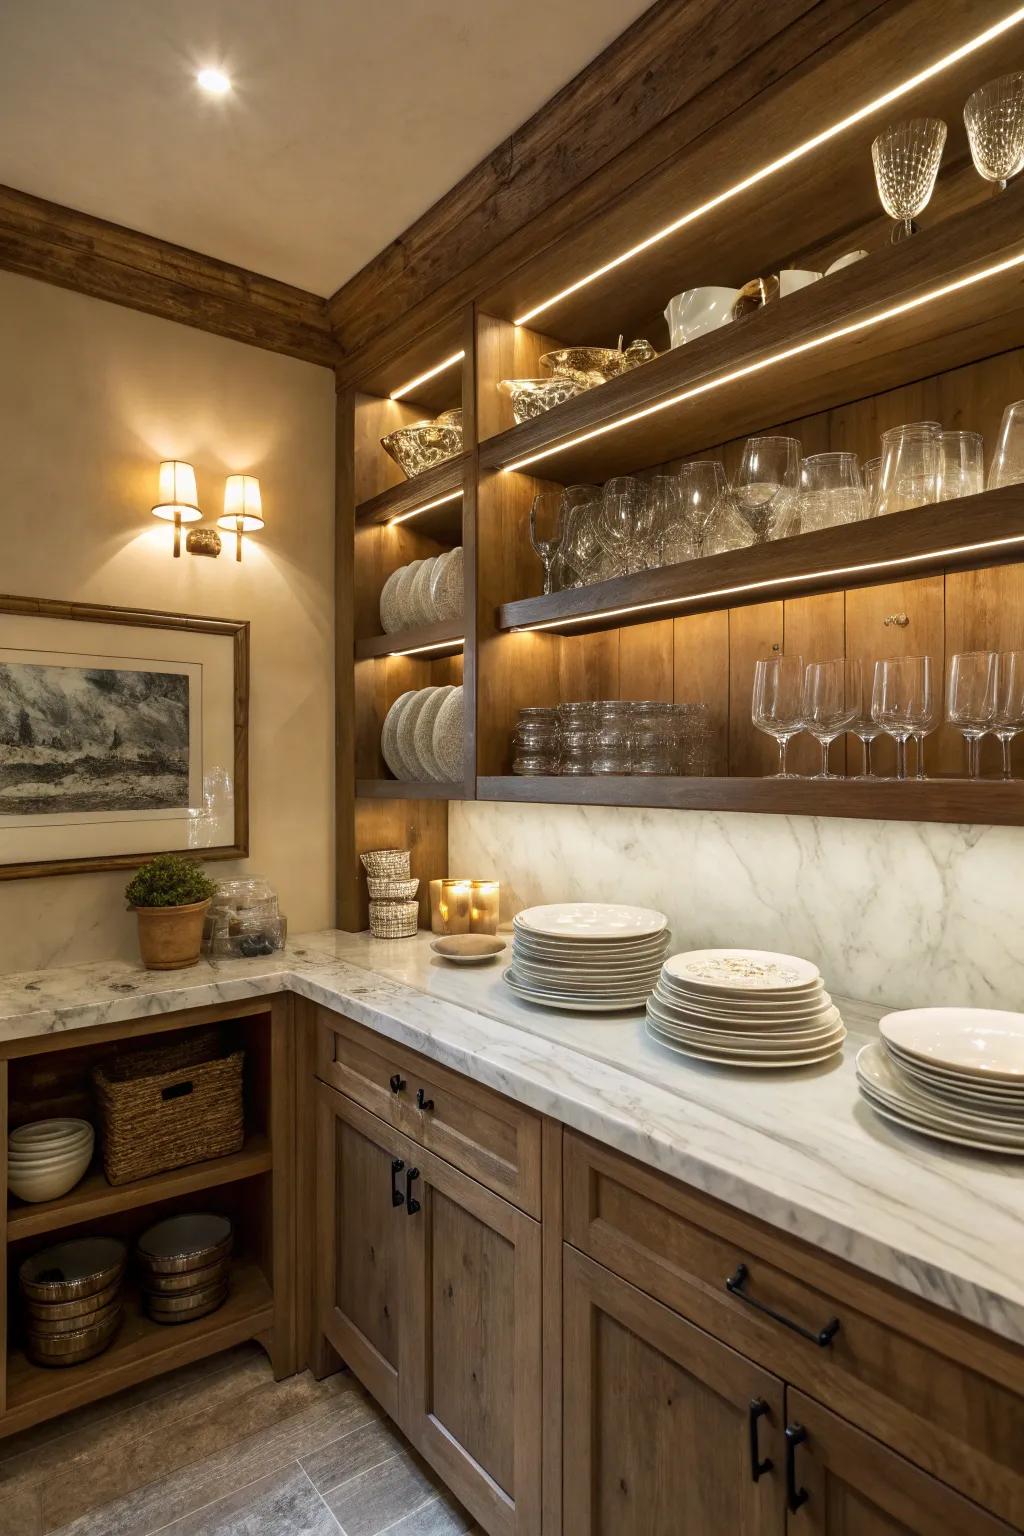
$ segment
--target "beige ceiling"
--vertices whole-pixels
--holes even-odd
[[[336,289],[517,127],[647,7],[647,0],[127,0],[0,0],[0,182],[327,295]],[[231,73],[236,90],[224,99],[208,99],[194,84],[195,69],[213,62]]]

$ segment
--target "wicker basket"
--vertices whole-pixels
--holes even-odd
[[[411,854],[409,850],[391,849],[367,851],[359,856],[368,876],[377,879],[408,879],[410,875]]]
[[[417,877],[406,880],[368,878],[368,892],[371,900],[400,901],[408,901],[416,896],[420,882]]]
[[[218,1037],[206,1034],[112,1059],[93,1070],[104,1169],[110,1185],[119,1185],[164,1171],[223,1156],[241,1149],[244,1141],[243,1087],[243,1050],[223,1056]]]
[[[416,901],[398,902],[386,902],[370,901],[369,906],[370,933],[376,938],[389,939],[403,938],[415,935],[418,930],[419,906]]]

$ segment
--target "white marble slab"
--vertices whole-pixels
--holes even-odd
[[[431,954],[426,935],[394,943],[330,931],[298,937],[284,954],[267,959],[202,963],[193,970],[161,976],[121,963],[0,977],[0,1040],[20,1039],[218,1002],[231,1002],[288,989],[341,1012],[571,1126],[1010,1339],[1024,1342],[1024,1162],[958,1150],[899,1130],[875,1117],[856,1093],[853,1053],[880,1010],[844,1003],[846,1021],[860,1032],[837,1063],[780,1074],[727,1071],[689,1061],[647,1039],[638,1015],[592,1018],[539,1011],[517,999],[501,981],[500,965],[478,970],[446,966]]]

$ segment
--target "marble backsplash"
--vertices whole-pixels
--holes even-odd
[[[567,899],[616,900],[657,907],[668,914],[678,948],[743,945],[798,953],[819,963],[830,989],[866,1000],[899,1006],[960,1004],[1024,1008],[1024,930],[1018,905],[1024,896],[1024,828],[1014,828],[595,807],[461,803],[450,806],[450,867],[452,874],[501,879],[503,919],[526,904]]]

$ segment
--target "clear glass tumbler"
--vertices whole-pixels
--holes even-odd
[[[983,440],[981,434],[971,431],[943,431],[940,441],[940,467],[937,500],[947,501],[978,494],[984,490],[984,459]]]
[[[937,501],[941,468],[941,424],[934,422],[918,422],[895,427],[882,434],[882,460],[877,505],[877,516],[931,504]]]
[[[868,508],[865,516],[872,517],[877,514],[882,459],[880,455],[864,461],[862,468],[862,476]]]
[[[809,532],[860,520],[867,515],[867,498],[863,486],[857,455],[849,452],[825,452],[805,457],[801,463],[800,532]]]
[[[995,489],[1010,485],[1024,483],[1024,400],[1008,404],[1003,413],[995,451],[989,470],[988,489]]]

